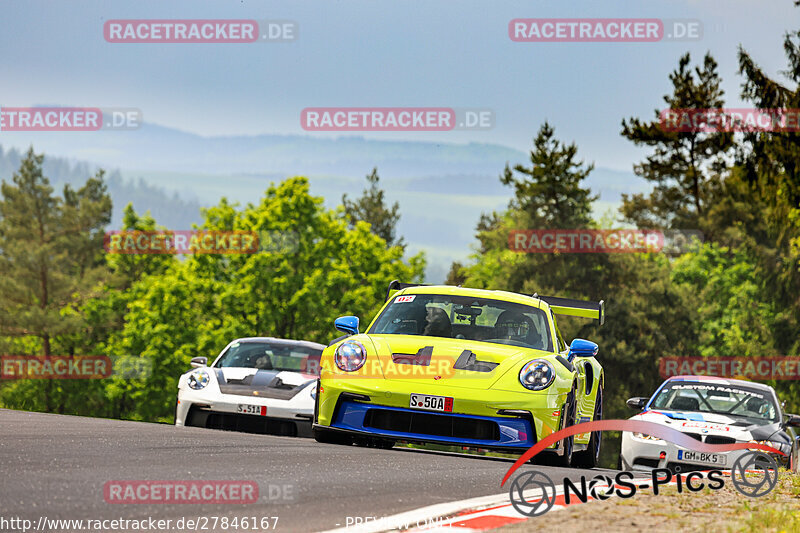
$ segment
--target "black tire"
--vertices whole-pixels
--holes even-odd
[[[599,457],[602,437],[602,432],[598,431],[592,433],[586,450],[573,453],[572,466],[579,468],[591,469],[597,467],[599,461]],[[597,389],[597,399],[593,416],[592,421],[602,420],[603,413],[602,398],[602,386]]]
[[[353,445],[353,439],[348,435],[334,431],[314,427],[316,428],[312,428],[312,433],[315,440],[320,443],[342,445]]]
[[[560,455],[554,451],[545,451],[541,452],[531,459],[531,463],[539,465],[563,467],[570,467],[572,462],[574,440],[574,436],[564,439],[564,452]],[[576,399],[576,388],[574,384],[563,407],[565,419],[562,430],[575,424],[574,423],[577,408]]]
[[[572,460],[574,453],[574,435],[564,439],[564,450],[560,458],[560,465],[566,467],[571,466]],[[575,423],[575,418],[577,409],[577,405],[575,395],[575,388],[574,386],[572,392],[568,400],[567,405],[569,410],[567,416],[564,427],[572,427]]]
[[[551,451],[538,453],[531,461],[533,464],[551,466],[571,466],[575,436],[564,439],[564,452],[560,455],[556,452]],[[564,427],[560,429],[564,429],[575,425],[575,414],[577,410],[577,402],[575,399],[575,386],[574,383],[567,399],[562,408],[565,412]]]
[[[536,465],[547,466],[562,466],[561,458],[558,454],[552,451],[544,451],[539,453],[531,459],[531,463]]]

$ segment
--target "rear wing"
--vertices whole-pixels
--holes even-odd
[[[393,291],[401,290],[409,287],[424,286],[426,284],[412,283],[404,283],[397,280],[390,281],[385,298],[385,302],[389,300]]]
[[[597,302],[557,297],[534,294],[533,297],[537,298],[547,303],[555,314],[593,319],[598,320],[600,325],[603,325],[605,317],[604,310],[604,300]]]

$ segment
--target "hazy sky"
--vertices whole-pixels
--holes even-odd
[[[698,61],[708,49],[719,62],[729,107],[740,104],[736,52],[741,43],[772,76],[787,67],[781,44],[785,32],[800,27],[800,10],[789,0],[682,0],[604,2],[584,0],[570,2],[500,1],[310,1],[81,1],[4,1],[0,21],[0,47],[4,60],[0,64],[0,106],[66,105],[135,107],[141,109],[146,121],[205,135],[303,133],[299,119],[302,108],[329,106],[433,106],[487,108],[495,111],[496,125],[490,131],[362,133],[370,138],[498,143],[525,150],[544,118],[552,121],[560,138],[577,141],[582,156],[602,166],[628,170],[641,153],[619,136],[621,118],[632,115],[650,118],[669,88],[668,76],[682,53],[689,50]],[[110,44],[102,38],[105,19],[184,19],[213,18],[290,19],[299,25],[298,40],[287,43],[216,44]],[[517,43],[510,40],[507,28],[511,18],[691,18],[703,21],[703,40],[692,42],[622,43]],[[314,133],[327,137],[341,133]]]

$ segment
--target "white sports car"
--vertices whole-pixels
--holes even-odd
[[[627,406],[644,410],[630,419],[653,422],[678,430],[700,441],[711,444],[730,444],[740,442],[756,442],[766,444],[782,451],[786,456],[774,455],[779,465],[792,469],[798,469],[798,438],[793,428],[800,426],[800,416],[782,413],[775,391],[767,385],[744,381],[704,376],[676,376],[665,381],[650,399],[641,397],[628,399]],[[623,432],[619,467],[624,470],[651,470],[655,468],[667,468],[676,472],[713,469],[730,469],[737,458],[748,450],[739,450],[722,453],[705,453],[684,449],[670,442],[642,433]]]
[[[194,369],[182,375],[179,380],[175,420],[175,426],[196,426],[209,428],[278,435],[310,437],[316,394],[316,380],[319,374],[319,361],[324,345],[305,341],[279,339],[270,337],[253,337],[234,340],[218,356],[211,366],[207,366],[207,357],[192,358],[191,364]]]

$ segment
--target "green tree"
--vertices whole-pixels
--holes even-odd
[[[693,353],[702,356],[775,356],[780,355],[775,345],[774,332],[781,313],[764,289],[752,257],[742,248],[732,250],[713,243],[706,243],[694,252],[683,255],[676,260],[671,276],[674,283],[684,286],[696,295],[699,337]]]
[[[723,131],[703,132],[701,128],[690,131],[673,131],[662,126],[660,111],[656,109],[654,122],[645,122],[635,117],[622,121],[622,135],[638,146],[652,147],[654,152],[642,162],[634,166],[635,173],[654,185],[653,191],[647,196],[643,194],[623,195],[622,213],[625,219],[643,228],[701,229],[701,218],[713,199],[712,193],[727,165],[727,158],[734,145],[732,133]],[[690,68],[691,54],[687,53],[680,58],[678,68],[669,75],[673,87],[672,94],[662,97],[670,110],[722,108],[724,96],[716,62],[710,54],[705,55],[702,67]]]
[[[787,131],[750,132],[744,135],[744,144],[739,156],[742,171],[737,176],[736,186],[748,199],[747,206],[740,211],[746,215],[737,220],[727,244],[745,249],[751,260],[761,291],[777,311],[771,325],[772,339],[780,355],[797,355],[800,351],[800,340],[796,333],[800,328],[800,243],[800,133],[791,129]],[[741,97],[763,110],[795,110],[800,108],[800,31],[791,31],[784,36],[783,47],[787,62],[783,81],[770,77],[744,48],[739,49],[740,74],[744,76]],[[783,381],[774,384],[781,398],[788,400],[791,409],[800,411],[800,383]],[[726,215],[731,218],[721,205],[720,218]]]
[[[577,146],[573,143],[568,145],[556,139],[554,128],[545,121],[533,141],[533,147],[529,155],[530,167],[519,164],[513,166],[507,165],[499,180],[515,190],[506,212],[482,216],[478,224],[476,236],[479,242],[479,252],[473,265],[466,267],[452,266],[448,279],[462,280],[476,286],[496,288],[500,286],[518,292],[548,294],[556,290],[562,294],[578,290],[587,284],[581,282],[588,276],[593,277],[592,271],[605,262],[605,258],[599,256],[579,258],[568,254],[522,254],[509,250],[509,232],[517,229],[585,228],[591,225],[591,205],[596,198],[583,183],[594,167],[577,159]]]
[[[575,318],[561,317],[557,322],[567,344],[575,337],[591,339],[600,345],[599,358],[606,374],[605,415],[608,419],[630,416],[624,404],[627,397],[650,394],[659,383],[658,360],[663,355],[684,355],[693,345],[695,337],[689,290],[671,282],[669,258],[658,254],[520,254],[509,249],[508,238],[510,230],[521,228],[580,228],[597,226],[590,216],[593,197],[583,182],[592,167],[576,162],[577,150],[574,144],[567,146],[555,140],[552,130],[546,123],[534,142],[530,169],[518,164],[515,169],[522,178],[513,175],[508,166],[500,180],[515,187],[515,195],[507,211],[483,218],[478,228],[479,249],[467,266],[453,265],[449,277],[471,287],[507,290],[525,294],[534,293],[605,301],[606,324],[600,328],[596,323]],[[606,440],[601,460],[609,467],[615,464],[619,443],[618,438]]]
[[[60,340],[81,330],[86,323],[78,310],[86,301],[95,296],[108,273],[102,254],[104,227],[110,221],[111,203],[100,171],[77,190],[65,185],[62,197],[56,196],[42,170],[44,156],[35,154],[31,147],[9,184],[4,180],[0,189],[2,196],[0,200],[0,334],[9,337],[28,337],[36,340],[37,351],[46,356],[55,354],[62,355],[73,354],[69,346],[59,345]],[[48,382],[23,385],[39,392],[41,405],[46,410],[63,411],[66,399],[63,391],[76,385]]]
[[[364,190],[361,197],[355,200],[349,200],[345,193],[342,197],[342,203],[345,209],[345,215],[352,229],[359,220],[370,224],[372,232],[384,240],[388,246],[405,246],[402,237],[398,238],[396,234],[396,227],[400,218],[399,205],[396,201],[390,208],[386,203],[384,191],[379,188],[379,176],[377,172],[377,168],[373,168],[372,172],[366,176],[369,187]]]
[[[513,187],[515,194],[508,208],[525,213],[532,228],[585,228],[591,219],[591,204],[598,197],[592,196],[590,190],[583,187],[582,183],[594,168],[594,164],[584,165],[584,161],[576,161],[577,147],[574,143],[567,145],[555,138],[555,129],[546,121],[540,129],[533,141],[534,148],[530,152],[530,168],[518,163],[512,169],[508,164],[500,178],[501,183]]]
[[[139,354],[150,361],[151,374],[146,382],[134,384],[125,394],[132,399],[132,410],[123,416],[138,419],[170,421],[173,411],[178,377],[187,370],[190,358],[201,355],[214,357],[225,344],[237,337],[262,335],[318,341],[327,344],[336,334],[332,323],[337,316],[353,314],[369,321],[382,303],[388,282],[393,279],[422,281],[424,259],[420,254],[404,261],[402,248],[389,246],[362,221],[350,228],[339,212],[325,209],[321,198],[311,196],[306,178],[293,178],[269,187],[258,204],[248,204],[243,209],[222,199],[218,205],[205,210],[202,229],[252,231],[261,236],[262,248],[258,253],[235,255],[198,254],[173,264],[162,274],[145,276],[133,284],[124,326],[111,340],[109,351],[120,354]]]
[[[747,146],[741,158],[746,182],[750,185],[751,202],[759,208],[762,221],[759,226],[763,231],[753,237],[747,245],[759,258],[760,272],[767,282],[769,289],[783,306],[792,310],[796,327],[800,327],[800,301],[796,298],[800,290],[800,133],[791,130],[783,132],[752,132],[745,136]],[[786,83],[771,79],[743,48],[739,50],[740,71],[744,76],[742,96],[762,109],[800,109],[800,31],[787,33],[784,39],[784,51],[787,57],[788,68],[784,72]],[[785,348],[793,353],[800,351],[800,339],[791,334],[791,342]]]

